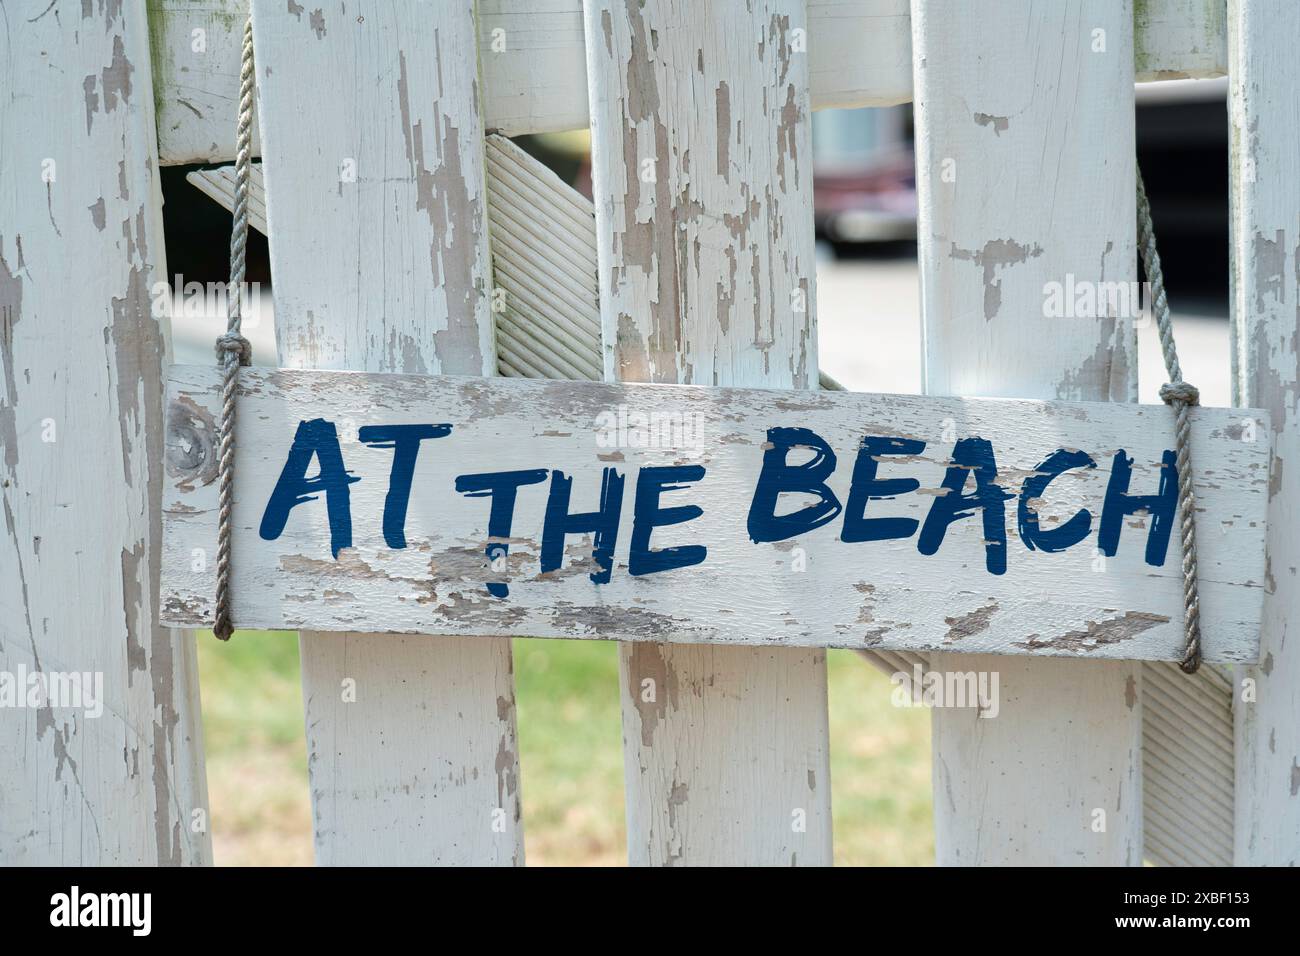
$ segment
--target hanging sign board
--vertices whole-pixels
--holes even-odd
[[[238,410],[233,552],[233,615],[236,627],[762,644],[1166,660],[1182,657],[1182,582],[1171,410],[1163,406],[963,399],[846,393],[243,369]],[[1200,408],[1192,412],[1204,655],[1209,662],[1255,661],[1262,596],[1269,442],[1264,412]],[[175,367],[169,381],[161,609],[164,624],[191,628],[212,623],[217,527],[216,434],[220,371],[211,367]]]

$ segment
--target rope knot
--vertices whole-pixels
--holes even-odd
[[[1199,390],[1189,383],[1179,380],[1161,386],[1159,394],[1163,402],[1170,405],[1180,402],[1188,406],[1194,406],[1199,404]]]
[[[224,363],[226,354],[237,354],[240,366],[247,366],[251,364],[252,351],[251,342],[236,331],[231,331],[218,337],[215,342],[215,351],[218,361]]]

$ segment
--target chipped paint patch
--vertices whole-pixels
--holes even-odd
[[[1009,119],[1005,116],[997,116],[979,112],[973,114],[974,121],[977,126],[988,127],[992,129],[995,135],[999,135],[1009,128]]]
[[[1037,635],[1032,635],[1023,642],[1013,642],[1013,646],[1029,650],[1054,649],[1086,654],[1106,646],[1131,640],[1151,628],[1171,621],[1166,616],[1140,612],[1128,612],[1121,616],[1101,621],[1089,621],[1084,629],[1070,631],[1052,638],[1044,639]]]
[[[950,258],[959,261],[970,261],[982,269],[984,293],[984,318],[989,321],[998,315],[1002,299],[1002,280],[997,277],[998,272],[1043,254],[1043,248],[1037,244],[1022,244],[1010,239],[990,239],[978,250],[959,249],[955,243],[950,244]]]
[[[965,614],[954,617],[945,617],[944,622],[948,627],[948,631],[945,637],[945,642],[950,643],[959,641],[986,630],[989,626],[993,616],[998,610],[998,605],[994,603],[979,608]]]

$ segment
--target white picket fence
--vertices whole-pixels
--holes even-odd
[[[741,2],[526,0],[301,4],[253,0],[262,167],[280,366],[792,387],[818,383],[810,138],[812,109],[915,102],[925,390],[937,394],[1135,401],[1137,361],[1132,321],[1042,318],[1042,287],[1068,273],[1095,282],[1135,277],[1133,82],[1229,75],[1232,142],[1234,389],[1240,403],[1269,409],[1275,428],[1261,665],[1183,675],[1171,664],[879,653],[877,666],[1000,671],[1002,702],[996,721],[967,710],[934,710],[935,839],[941,864],[1295,863],[1300,857],[1300,648],[1284,643],[1300,557],[1291,529],[1300,500],[1300,432],[1295,423],[1300,121],[1295,109],[1300,8],[1285,0],[1073,0],[1045,3],[949,0],[785,0]],[[0,461],[6,534],[0,553],[1,669],[103,671],[108,703],[103,720],[62,719],[49,710],[0,713],[0,863],[208,863],[211,852],[192,634],[156,626],[167,320],[151,311],[150,285],[166,277],[158,165],[232,160],[240,35],[249,5],[241,0],[126,0],[121,4],[40,4],[10,20],[1,71],[12,94],[0,108]],[[315,633],[301,640],[315,850],[319,863],[523,863],[520,782],[509,640]],[[621,650],[629,861],[640,864],[824,864],[832,862],[825,653],[806,649],[634,644]],[[510,135],[591,127],[595,208],[511,144]],[[218,169],[191,178],[221,202],[230,185]],[[355,704],[339,700],[344,676],[368,690]],[[645,701],[646,679],[665,692]]]

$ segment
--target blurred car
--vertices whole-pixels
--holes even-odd
[[[817,234],[835,246],[915,239],[917,206],[910,108],[903,106],[877,109],[827,110],[813,114],[814,214]]]

